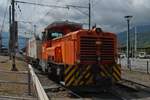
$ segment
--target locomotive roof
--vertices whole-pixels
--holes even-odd
[[[82,24],[68,21],[55,21],[57,22],[53,22],[53,23],[48,25],[45,29],[52,29],[52,30],[56,29],[60,29],[65,27],[72,28],[76,30],[82,29]]]

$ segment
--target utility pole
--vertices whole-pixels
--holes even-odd
[[[34,37],[36,37],[36,25],[34,25]]]
[[[17,71],[15,59],[16,49],[16,38],[17,40],[16,36],[16,32],[15,34],[16,30],[16,26],[17,24],[15,22],[15,0],[12,0],[11,4],[12,6],[12,32],[9,34],[13,34],[11,35],[12,37],[12,69],[10,70],[15,71]]]
[[[2,50],[2,30],[0,33],[0,53]]]
[[[9,6],[9,35],[10,33],[9,38],[9,56],[11,60],[11,56],[12,46],[12,38],[11,34],[12,30],[11,25],[12,21],[11,23],[11,6]]]
[[[124,17],[127,21],[127,27],[128,25],[127,30],[128,30],[127,33],[127,66],[131,71],[130,61],[129,57],[130,59],[130,18],[131,20],[132,16],[126,16]]]
[[[90,0],[89,1],[89,31],[91,28],[91,4]]]
[[[135,40],[134,38],[135,42],[135,46],[134,44],[135,48],[134,46],[134,53],[135,51],[134,56],[135,57],[137,57],[137,29],[135,25]]]
[[[11,5],[12,3],[12,21],[13,25],[15,21],[15,3],[14,5],[15,1],[13,0],[12,0]]]

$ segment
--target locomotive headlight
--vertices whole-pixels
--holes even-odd
[[[97,60],[100,61],[101,59],[100,55],[99,57],[98,55]]]
[[[95,29],[96,33],[98,33],[102,32],[102,29],[101,28],[97,28]]]
[[[101,45],[103,43],[100,41],[96,41],[96,45]]]
[[[78,58],[77,61],[76,61],[78,65],[80,62],[80,60]]]

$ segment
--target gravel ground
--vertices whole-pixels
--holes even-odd
[[[128,69],[123,69],[122,72],[122,78],[125,79],[133,81],[147,86],[150,87],[150,74],[148,74],[144,72],[145,73],[141,72],[140,72],[136,70],[131,70],[131,71]],[[127,98],[127,100],[150,100],[150,92],[145,92],[147,91],[142,90],[140,90],[136,92],[124,92],[124,90],[122,90],[119,92]],[[147,90],[148,89],[150,91],[150,89],[147,88],[145,89]]]
[[[0,56],[0,82],[1,80],[0,85],[0,97],[3,96],[11,96],[15,97],[13,96],[20,97],[31,97],[33,96],[28,96],[28,85],[24,84],[20,84],[8,83],[3,83],[2,81],[20,82],[27,83],[28,81],[28,76],[27,76],[28,74],[27,73],[23,74],[19,74],[16,72],[11,71],[11,65],[12,63],[10,59],[8,58],[10,57],[4,56]],[[22,61],[16,60],[16,66],[19,72],[20,71],[27,71],[27,64]],[[8,72],[10,73],[7,73]],[[0,99],[1,100],[1,97]]]
[[[150,100],[150,92],[147,92],[143,90],[140,90],[140,89],[137,91],[131,90],[133,89],[123,87],[119,87],[117,86],[116,90],[120,95],[123,99],[124,97],[124,100]]]
[[[122,70],[122,78],[134,81],[145,85],[150,87],[150,74],[143,73],[135,71],[126,70]]]
[[[138,82],[144,84],[148,86],[150,86],[150,74],[147,74],[147,66],[149,69],[149,73],[150,71],[150,59],[138,59],[130,58],[131,64],[131,72],[127,67],[126,58],[122,58],[124,59],[120,59],[120,61],[122,68],[122,77],[126,79],[132,80],[136,82]],[[148,62],[148,66],[147,64]]]

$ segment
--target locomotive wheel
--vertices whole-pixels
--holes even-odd
[[[56,71],[57,82],[59,83],[61,80],[61,71],[60,67],[57,66]]]
[[[48,78],[50,78],[51,80],[52,76],[52,71],[51,67],[48,67]]]
[[[57,74],[57,70],[54,66],[52,67],[48,67],[48,78],[49,78],[54,81],[58,83],[59,83],[60,79],[59,81],[59,76]]]
[[[42,71],[42,69],[40,65],[39,66],[38,64],[37,69]]]
[[[35,68],[38,68],[39,66],[39,59],[36,59],[35,64]]]
[[[59,78],[61,78],[60,75],[60,71],[59,66],[54,64],[48,63],[47,65],[48,67],[47,72],[48,78],[58,83],[59,83],[61,79]]]
[[[52,73],[53,73],[53,77],[52,75],[54,81],[58,83],[59,83],[59,75],[57,75],[57,70],[56,65],[55,67]]]

